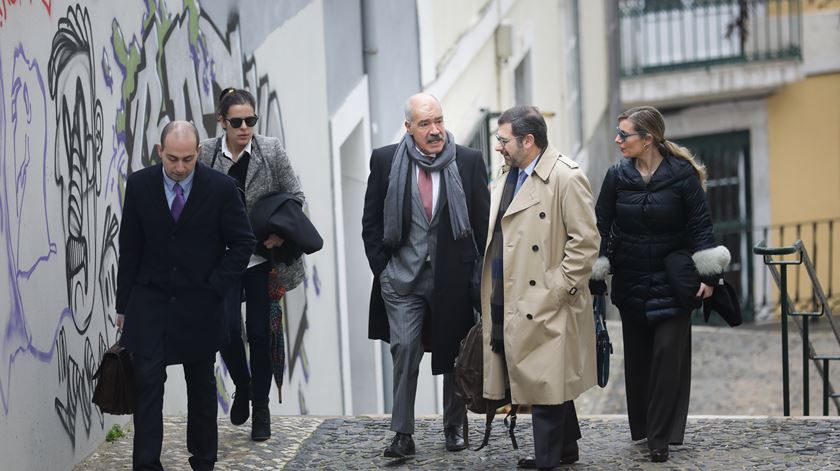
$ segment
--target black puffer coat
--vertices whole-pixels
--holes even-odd
[[[599,256],[609,256],[613,276],[611,298],[625,320],[647,321],[652,322],[686,312],[676,300],[667,280],[663,259],[673,251],[686,248],[693,253],[714,247],[713,229],[705,193],[695,170],[690,163],[677,157],[667,155],[653,175],[649,184],[645,184],[632,159],[625,158],[608,170],[596,205],[597,223],[602,240]],[[608,255],[607,249],[612,232],[614,250]]]

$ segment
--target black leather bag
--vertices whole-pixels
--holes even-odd
[[[593,306],[595,321],[596,343],[596,356],[597,382],[600,387],[604,388],[607,384],[609,377],[609,368],[610,356],[613,352],[613,348],[610,340],[605,321],[605,295],[593,296]]]
[[[483,344],[482,325],[479,321],[470,330],[462,341],[454,367],[455,393],[469,411],[485,415],[485,432],[481,444],[475,451],[482,450],[489,442],[493,420],[498,408],[511,403],[509,389],[505,398],[501,400],[490,400],[483,397]],[[504,420],[513,448],[518,450],[518,444],[514,433],[515,428],[518,405],[512,404],[509,412]],[[464,422],[464,435],[465,441],[469,447],[469,436],[468,421]]]
[[[106,351],[93,378],[97,381],[92,400],[103,412],[115,415],[133,414],[134,409],[134,367],[130,352],[120,345],[119,341]]]

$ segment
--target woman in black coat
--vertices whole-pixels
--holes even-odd
[[[695,161],[689,151],[664,138],[664,121],[659,111],[650,106],[628,109],[618,117],[616,142],[624,158],[608,170],[596,206],[598,228],[602,238],[600,257],[593,269],[592,280],[605,280],[607,273],[613,273],[611,299],[619,309],[622,322],[625,354],[625,375],[628,415],[633,441],[647,438],[652,462],[667,461],[669,444],[682,444],[688,410],[690,387],[691,343],[690,309],[680,303],[668,282],[663,259],[672,252],[685,249],[690,252],[701,281],[695,295],[699,300],[710,296],[730,257],[727,248],[714,245],[713,228],[705,193],[706,175],[704,167]],[[592,291],[598,291],[596,281]]]
[[[230,420],[235,425],[242,425],[251,415],[251,438],[255,441],[265,441],[271,436],[269,401],[272,376],[280,390],[280,383],[275,375],[278,368],[275,363],[283,360],[271,338],[279,334],[271,326],[271,311],[277,309],[279,290],[270,290],[269,280],[275,278],[286,292],[296,287],[304,278],[303,264],[300,258],[289,263],[276,264],[269,260],[271,250],[279,250],[287,242],[277,234],[272,233],[257,243],[247,269],[227,299],[230,321],[230,342],[221,348],[220,353],[236,388],[230,410]],[[257,134],[256,99],[245,89],[227,88],[220,93],[217,118],[224,132],[222,137],[203,140],[199,159],[209,167],[228,175],[236,180],[251,220],[258,202],[267,196],[281,192],[290,194],[302,204],[305,200],[300,182],[279,139]],[[241,306],[243,299],[244,294],[248,356],[242,339]]]

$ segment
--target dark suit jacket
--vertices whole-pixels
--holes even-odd
[[[255,242],[235,180],[198,163],[195,169],[191,191],[183,211],[177,223],[173,220],[166,198],[161,164],[132,173],[127,179],[119,239],[119,261],[117,283],[116,311],[125,315],[122,343],[129,351],[148,356],[155,350],[164,348],[167,364],[186,363],[206,358],[218,350],[226,338],[222,300],[230,285],[239,279],[245,269]]]
[[[437,236],[437,251],[435,258],[434,298],[432,302],[429,330],[432,355],[432,370],[434,374],[452,372],[460,342],[474,323],[470,286],[470,280],[476,252],[472,239],[457,240],[453,238],[448,204],[442,208]],[[379,276],[391,258],[392,252],[383,242],[383,211],[391,166],[397,144],[373,150],[370,162],[371,171],[366,191],[362,224],[365,249],[374,278],[371,294],[369,317],[369,338],[389,341],[389,325],[379,282]],[[487,171],[481,153],[474,149],[456,146],[456,161],[464,190],[471,225],[478,249],[483,254],[486,240],[489,215],[490,194],[487,184]],[[446,203],[445,179],[441,178],[438,204]],[[408,234],[410,221],[408,215],[403,222],[403,234]],[[410,192],[406,192],[406,214],[410,214]]]

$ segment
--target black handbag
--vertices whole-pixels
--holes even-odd
[[[609,366],[610,356],[613,352],[613,348],[610,340],[605,321],[605,295],[593,296],[593,308],[595,320],[596,350],[597,382],[600,387],[604,388],[607,384],[609,377]]]
[[[105,352],[98,368],[93,377],[97,381],[92,400],[103,412],[114,415],[132,414],[134,410],[134,367],[131,353],[117,342]]]
[[[498,408],[511,404],[510,411],[506,416],[504,420],[513,448],[518,450],[518,443],[515,436],[515,429],[518,405],[511,403],[510,391],[506,390],[506,397],[501,400],[491,400],[483,397],[483,374],[484,370],[482,325],[479,321],[470,330],[461,342],[458,355],[455,360],[454,371],[455,394],[464,404],[469,411],[480,414],[485,414],[485,429],[481,445],[474,451],[479,451],[489,443],[492,427],[492,423]],[[465,421],[463,431],[465,442],[469,447],[469,421]]]

